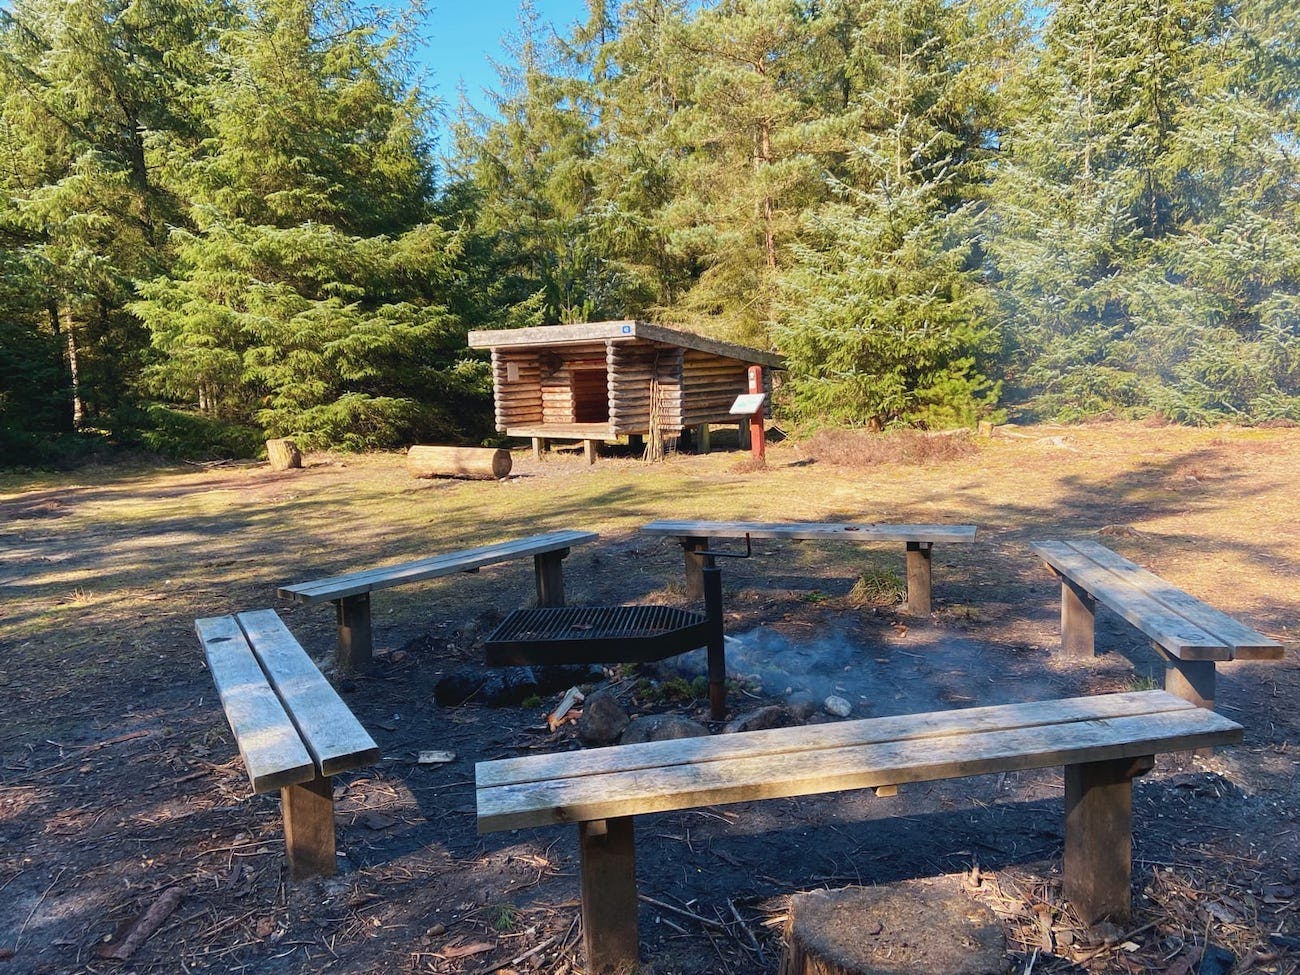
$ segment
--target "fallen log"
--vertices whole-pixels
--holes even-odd
[[[415,445],[408,450],[407,465],[409,473],[415,478],[449,477],[480,478],[504,478],[510,473],[512,465],[510,453],[504,449],[424,445]]]

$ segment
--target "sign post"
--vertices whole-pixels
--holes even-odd
[[[765,461],[764,416],[766,396],[763,390],[762,366],[753,365],[748,368],[748,393],[737,397],[730,410],[733,415],[749,416],[750,442],[752,457],[761,463]]]

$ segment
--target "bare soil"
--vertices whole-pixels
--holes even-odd
[[[854,792],[638,817],[638,870],[642,903],[642,954],[653,973],[775,973],[788,896],[801,890],[952,876],[1002,917],[1019,972],[1295,973],[1300,966],[1296,628],[1300,623],[1296,486],[1300,481],[1300,431],[1098,426],[1018,429],[923,464],[888,459],[849,468],[818,461],[791,442],[770,447],[768,469],[748,472],[739,453],[674,458],[653,467],[614,457],[589,468],[575,455],[555,454],[539,465],[519,451],[509,482],[410,481],[399,454],[309,457],[307,469],[274,473],[265,467],[88,469],[71,476],[0,478],[0,973],[107,972],[124,968],[95,951],[175,886],[181,905],[124,967],[137,972],[580,972],[575,838],[569,828],[477,835],[473,787],[475,761],[576,747],[572,724],[551,735],[541,721],[554,698],[528,707],[436,706],[432,689],[443,674],[481,660],[480,640],[497,619],[532,598],[532,567],[524,562],[376,594],[377,669],[335,684],[385,753],[376,767],[336,778],[341,874],[334,880],[287,885],[276,799],[251,795],[193,633],[194,618],[272,605],[325,668],[334,650],[332,607],[276,604],[277,585],[547,530],[585,527],[602,533],[565,562],[570,603],[684,602],[680,549],[635,529],[657,517],[976,523],[977,545],[935,547],[934,617],[914,621],[893,605],[860,605],[853,592],[885,593],[903,570],[902,547],[758,542],[752,559],[724,565],[728,633],[788,651],[789,687],[834,688],[862,717],[1157,686],[1160,668],[1144,637],[1119,619],[1099,614],[1098,657],[1087,663],[1059,658],[1058,587],[1024,545],[1030,538],[1093,537],[1289,646],[1285,661],[1222,665],[1218,709],[1246,726],[1246,743],[1206,759],[1166,755],[1135,788],[1134,917],[1120,929],[1085,929],[1061,900],[1062,787],[1059,769],[905,787],[895,799]],[[622,668],[607,680],[634,713],[674,710],[704,720],[705,701],[669,699],[674,685]],[[731,695],[738,712],[782,700],[771,667]],[[452,764],[416,765],[419,749],[452,749]]]

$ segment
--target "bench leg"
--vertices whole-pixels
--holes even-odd
[[[557,607],[565,605],[565,598],[562,562],[570,553],[570,549],[566,548],[550,552],[541,553],[534,555],[537,598],[537,607]]]
[[[683,549],[685,572],[685,595],[689,602],[701,602],[704,598],[703,573],[703,558],[696,553],[708,547],[708,540],[703,538],[685,537],[679,539]]]
[[[1064,893],[1085,923],[1091,924],[1106,917],[1121,919],[1128,917],[1131,907],[1130,895],[1132,832],[1132,778],[1152,768],[1153,758],[1145,757],[1065,765],[1065,822]]]
[[[316,876],[333,876],[336,872],[332,778],[328,776],[320,776],[309,782],[281,788],[282,811],[287,855],[291,879],[297,881]]]
[[[1214,710],[1216,676],[1215,662],[1211,660],[1182,660],[1165,655],[1165,690],[1170,693],[1203,708]]]
[[[1215,662],[1211,660],[1182,660],[1171,656],[1156,644],[1156,649],[1165,660],[1165,676],[1164,687],[1167,692],[1208,710],[1214,710],[1216,688],[1216,675]],[[1210,757],[1214,752],[1213,746],[1194,749],[1194,754],[1203,757]]]
[[[336,600],[338,623],[338,645],[336,653],[336,667],[342,672],[366,670],[373,661],[373,653],[369,593],[362,593]]]
[[[1062,650],[1067,657],[1092,659],[1095,652],[1095,599],[1088,593],[1067,579],[1061,578],[1061,616]]]
[[[927,543],[908,541],[906,547],[907,600],[906,606],[908,614],[915,617],[928,617],[931,613],[932,569],[932,543]]]
[[[578,823],[581,864],[581,892],[582,936],[588,971],[594,975],[632,973],[638,965],[637,889],[636,885],[633,816]]]

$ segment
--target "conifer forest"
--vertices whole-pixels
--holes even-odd
[[[468,329],[639,318],[781,353],[789,364],[775,406],[792,425],[938,429],[1005,417],[1157,416],[1188,424],[1300,422],[1300,16],[1292,0],[984,0],[592,0],[577,26],[551,27],[525,6],[485,111],[414,59],[419,11],[333,0],[14,0],[0,7],[0,466],[46,463],[107,446],[137,446],[171,456],[241,456],[269,437],[294,436],[306,449],[361,449],[426,441],[478,443],[492,437],[489,364],[465,344]]]

